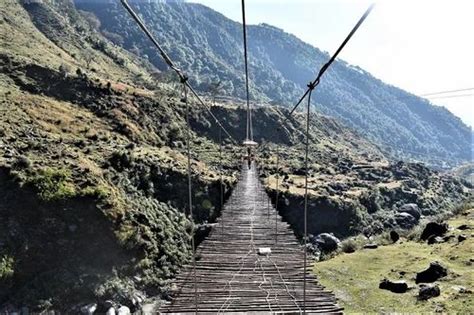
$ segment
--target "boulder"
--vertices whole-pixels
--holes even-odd
[[[429,237],[433,235],[436,236],[443,236],[448,230],[448,225],[445,223],[429,222],[425,227],[420,237],[420,239],[426,241]]]
[[[441,263],[434,261],[436,262],[431,262],[429,268],[421,272],[417,273],[415,281],[417,284],[420,283],[431,283],[445,276],[447,276],[447,269],[440,264]]]
[[[440,289],[438,285],[421,285],[419,291],[418,296],[418,300],[427,300],[431,298],[436,297],[440,295]]]
[[[365,249],[374,249],[378,248],[378,245],[373,243],[369,244],[367,244],[362,247]]]
[[[456,228],[460,230],[466,230],[471,228],[466,224],[463,224],[459,226]]]
[[[337,250],[340,246],[340,240],[331,233],[322,233],[312,238],[311,239],[311,243],[312,243],[317,246],[320,250],[327,253],[327,252],[331,252]]]
[[[130,309],[126,306],[120,306],[118,309],[116,314],[119,315],[129,315],[131,314]]]
[[[418,221],[410,214],[405,212],[400,212],[402,213],[396,213],[394,217],[395,220],[398,226],[404,229],[408,229],[412,228],[416,225]]]
[[[387,279],[383,279],[379,284],[379,288],[382,289],[388,290],[395,293],[404,293],[408,290],[408,286],[406,282],[404,281],[392,281]]]
[[[397,209],[398,212],[403,213],[403,212],[408,213],[413,216],[416,220],[419,220],[421,216],[421,212],[417,204],[413,203],[408,203],[403,205]]]
[[[105,313],[105,315],[116,315],[115,309],[112,307],[110,307]]]
[[[458,235],[458,242],[462,242],[466,240],[468,238],[464,235]]]
[[[399,234],[395,231],[393,230],[391,231],[390,232],[390,238],[394,244],[395,243],[400,239],[400,238]]]
[[[432,244],[444,243],[445,241],[445,239],[439,236],[432,235],[428,238],[427,243],[431,245]]]
[[[95,303],[90,303],[92,304],[88,304],[81,307],[80,310],[81,314],[89,315],[93,315],[94,313],[97,309],[97,304]]]

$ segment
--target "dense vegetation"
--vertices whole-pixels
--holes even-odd
[[[382,149],[398,157],[412,157],[440,165],[444,162],[451,164],[464,160],[471,160],[471,130],[444,108],[432,105],[426,100],[384,83],[358,67],[350,65],[343,61],[338,61],[328,72],[313,98],[316,110],[339,119],[381,145]],[[171,56],[190,76],[194,84],[202,91],[211,91],[213,85],[221,81],[219,93],[243,98],[244,94],[243,73],[243,62],[242,51],[241,25],[202,5],[177,1],[130,1],[134,7]],[[249,26],[248,33],[252,99],[257,102],[267,102],[288,106],[294,104],[309,81],[314,78],[315,73],[329,57],[326,53],[273,26],[262,24]],[[142,33],[118,2],[98,2],[74,0],[79,8],[93,13],[90,18],[95,26],[109,39],[148,61],[164,72],[166,67],[149,40]],[[161,77],[168,78],[166,71]]]

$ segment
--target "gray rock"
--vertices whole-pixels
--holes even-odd
[[[431,298],[436,297],[440,295],[440,289],[438,285],[421,285],[419,291],[418,296],[418,300],[427,300]]]
[[[112,307],[111,307],[106,311],[105,315],[116,315],[116,312],[114,308]]]
[[[417,224],[417,220],[410,214],[405,212],[400,212],[402,213],[396,213],[394,217],[395,220],[398,226],[404,229],[409,229],[413,227]]]
[[[340,247],[341,241],[331,233],[322,233],[312,238],[311,239],[311,243],[317,246],[321,251],[326,252],[331,252],[336,250]]]
[[[396,243],[400,238],[399,234],[395,231],[394,230],[390,231],[390,237],[393,243]]]
[[[97,309],[97,304],[95,303],[92,303],[85,305],[80,308],[81,313],[87,315],[93,315],[94,313]]]
[[[445,223],[429,222],[425,227],[420,237],[421,240],[426,240],[433,235],[436,236],[443,236],[448,230],[448,225]]]
[[[387,279],[383,279],[379,284],[379,288],[382,289],[388,290],[395,293],[404,293],[408,290],[408,286],[406,282],[404,281],[392,281]]]
[[[431,244],[435,244],[444,243],[445,241],[445,239],[439,236],[435,236],[433,235],[428,238],[427,243],[431,245]]]
[[[374,249],[378,248],[378,245],[373,243],[371,244],[367,244],[362,247],[365,249]]]
[[[120,315],[129,315],[131,314],[130,309],[126,306],[120,306],[118,309],[117,313],[115,314]]]
[[[437,280],[442,277],[447,276],[447,269],[440,264],[441,263],[434,261],[436,262],[431,262],[429,268],[421,272],[417,273],[415,281],[417,284],[420,283],[431,283]]]
[[[421,215],[421,212],[417,204],[413,203],[408,203],[403,205],[397,209],[398,212],[403,213],[403,212],[408,213],[413,216],[416,220],[419,220]]]

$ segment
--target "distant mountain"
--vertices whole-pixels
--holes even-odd
[[[458,118],[442,107],[433,106],[426,100],[383,82],[360,68],[339,60],[328,71],[314,95],[314,105],[318,111],[337,118],[377,143],[386,151],[398,157],[419,159],[436,164],[442,161],[452,164],[457,161],[471,159],[471,130]],[[210,91],[212,83],[223,82],[220,93],[240,98],[244,97],[242,41],[241,25],[202,5],[180,1],[151,1],[147,2],[132,0],[131,4],[179,66],[187,72],[194,84],[202,92]],[[329,58],[328,54],[273,26],[262,24],[249,26],[248,35],[252,100],[290,106],[298,99],[307,83],[314,78],[316,72]],[[149,40],[142,33],[118,1],[96,1],[74,0],[79,9],[92,12],[100,21],[100,29],[109,39],[149,61],[159,69],[165,71],[166,67]]]

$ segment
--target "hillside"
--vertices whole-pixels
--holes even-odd
[[[314,104],[317,111],[337,118],[342,122],[380,145],[385,152],[398,158],[412,158],[436,165],[452,165],[472,158],[471,145],[471,130],[447,110],[441,107],[434,106],[427,101],[379,80],[364,70],[340,60],[328,72],[314,95]],[[204,92],[211,90],[211,85],[221,81],[220,94],[243,98],[244,93],[241,25],[202,5],[178,1],[164,1],[138,2],[131,0],[132,4],[177,64],[189,74],[194,85]],[[291,106],[296,102],[308,82],[314,78],[316,72],[329,58],[328,54],[273,26],[263,24],[249,26],[248,35],[252,101]],[[154,64],[160,70],[167,69],[150,42],[141,32],[118,2],[99,2],[74,0],[79,8],[93,13],[100,22],[95,23],[102,33],[119,45]]]
[[[71,0],[40,3],[36,1],[0,2],[0,185],[0,313],[12,313],[25,306],[32,312],[55,309],[70,314],[95,304],[99,313],[110,307],[127,306],[133,311],[149,307],[155,310],[160,300],[169,298],[175,272],[190,259],[190,241],[193,236],[199,244],[221,211],[219,173],[222,167],[224,183],[224,200],[231,194],[240,169],[242,148],[225,139],[222,159],[218,155],[218,132],[205,109],[191,99],[192,190],[194,217],[189,217],[187,199],[187,168],[184,143],[186,132],[185,110],[178,87],[156,70],[151,63],[114,44],[91,25],[91,15],[76,10]],[[416,186],[416,193],[428,206],[424,215],[440,212],[441,207],[451,206],[468,197],[468,185],[456,178],[432,171],[417,164],[406,166],[391,163],[378,148],[362,136],[331,117],[319,114],[312,116],[312,171],[330,184],[338,174],[350,189],[373,193],[370,187],[393,180],[399,172],[404,179],[394,194],[383,195],[384,202],[372,202],[381,207],[399,206],[399,192],[412,197],[405,189],[410,185],[426,185],[426,189]],[[256,140],[264,145],[257,154],[262,172],[270,180],[275,175],[274,150],[277,144],[282,152],[283,169],[299,189],[302,163],[301,150],[303,119],[298,115],[281,124],[289,112],[283,108],[260,106],[254,111]],[[243,140],[245,125],[243,108],[231,101],[210,107],[239,143]],[[355,198],[343,207],[348,219],[358,223],[340,235],[356,234],[368,223],[378,218]],[[320,196],[324,191],[339,203],[346,202],[347,194],[330,193],[325,184],[314,190]],[[356,167],[364,163],[371,165],[371,171],[365,173]],[[292,192],[289,181],[285,181],[285,199]],[[340,232],[331,226],[326,228],[330,232]],[[293,224],[296,233],[301,234],[298,225]],[[413,171],[422,169],[420,177]],[[290,208],[282,208],[283,215]]]

